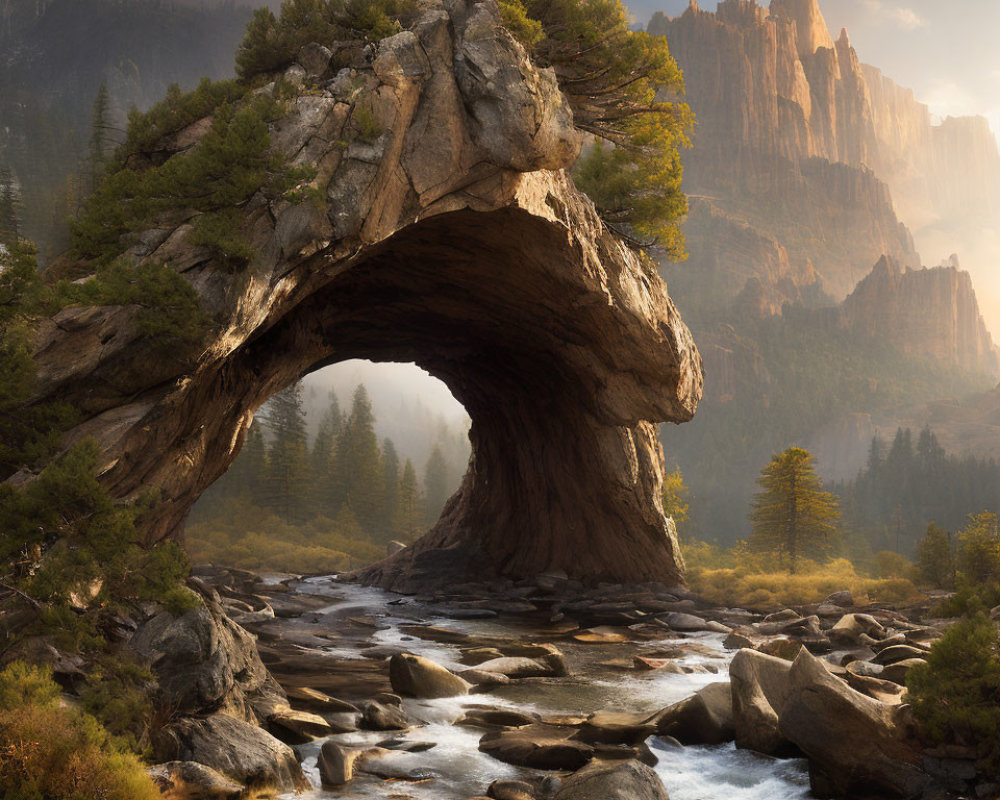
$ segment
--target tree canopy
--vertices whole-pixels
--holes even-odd
[[[573,169],[577,185],[590,196],[606,224],[637,246],[661,248],[672,259],[684,257],[683,237],[677,221],[687,212],[687,201],[681,190],[682,169],[679,149],[687,145],[694,118],[688,106],[678,100],[684,91],[682,72],[671,55],[665,37],[630,30],[627,9],[617,0],[507,0],[500,4],[505,22],[529,47],[537,63],[554,68],[560,87],[573,109],[575,126],[595,138]],[[539,27],[528,25],[522,20],[537,21]]]
[[[779,454],[774,455],[770,463],[763,469],[758,481],[761,491],[754,496],[750,518],[754,529],[749,543],[757,550],[777,554],[794,574],[799,558],[815,558],[827,552],[839,518],[836,496],[822,489],[822,483],[814,471],[811,454],[803,448],[792,447]]]

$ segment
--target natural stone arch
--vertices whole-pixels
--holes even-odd
[[[139,238],[129,254],[175,268],[188,278],[221,325],[194,365],[152,359],[127,307],[69,308],[41,326],[38,337],[39,397],[67,396],[89,416],[67,439],[93,434],[104,452],[103,481],[116,497],[129,498],[157,489],[160,499],[144,520],[150,540],[181,534],[188,511],[202,491],[224,472],[238,451],[256,408],[308,370],[350,358],[415,362],[446,383],[472,416],[472,457],[466,478],[433,530],[412,548],[361,573],[363,579],[399,589],[474,576],[523,576],[554,568],[584,579],[677,581],[683,572],[674,532],[661,510],[662,459],[653,423],[690,419],[701,393],[700,358],[658,275],[606,230],[565,173],[580,144],[552,74],[536,70],[499,23],[494,4],[429,8],[414,29],[382,42],[366,79],[384,135],[374,144],[337,145],[349,114],[342,77],[319,76],[325,92],[300,97],[293,111],[273,127],[275,145],[301,163],[315,164],[326,205],[251,202],[244,221],[256,254],[245,274],[227,274],[205,251],[186,242],[189,219],[170,220]],[[294,81],[304,71],[296,65],[285,76]]]

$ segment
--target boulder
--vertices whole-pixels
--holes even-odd
[[[487,689],[494,686],[506,685],[510,683],[510,679],[506,676],[498,673],[484,671],[477,669],[466,669],[456,673],[473,687]]]
[[[357,767],[364,758],[370,755],[383,752],[381,748],[365,749],[349,748],[332,741],[323,742],[318,758],[318,764],[321,780],[323,786],[339,787],[348,783],[354,778]]]
[[[689,613],[677,612],[669,612],[658,617],[674,630],[684,632],[710,631],[711,632],[727,633],[732,629],[717,622],[707,620]]]
[[[430,660],[420,656],[405,653],[395,655],[390,659],[389,672],[392,688],[396,693],[406,696],[427,699],[464,695],[468,694],[471,684]]]
[[[654,725],[658,734],[673,737],[685,745],[698,744],[718,744],[730,741],[734,738],[733,704],[729,682],[718,682],[704,687],[688,698],[667,708],[648,718],[648,722]]]
[[[503,657],[491,659],[478,664],[477,670],[483,672],[490,672],[504,675],[511,679],[541,677],[560,677],[568,675],[568,671],[563,654],[551,654],[533,659],[522,657]]]
[[[180,719],[163,728],[155,730],[152,737],[153,755],[159,761],[192,761],[210,767],[228,778],[256,789],[275,789],[282,792],[299,791],[310,787],[291,748],[260,728],[235,718],[221,714],[214,714],[206,717]]]
[[[590,743],[637,745],[643,742],[657,730],[657,725],[651,722],[648,715],[606,711],[599,711],[589,716],[580,727],[577,738]]]
[[[911,645],[897,644],[885,648],[878,652],[873,660],[875,663],[883,665],[890,665],[901,661],[913,659],[920,659],[926,657],[928,650],[924,648],[919,648]]]
[[[834,593],[827,597],[822,603],[825,604],[845,608],[853,607],[855,604],[853,596],[850,590],[843,590]]]
[[[294,745],[304,744],[315,739],[330,735],[335,732],[324,718],[316,714],[287,708],[272,714],[267,720],[269,728],[273,734],[286,743]]]
[[[835,642],[854,644],[863,643],[862,635],[878,640],[884,637],[886,632],[883,626],[870,615],[858,613],[849,613],[841,617],[827,633],[830,639]]]
[[[462,718],[454,724],[458,725],[480,727],[490,729],[520,727],[532,724],[539,721],[538,716],[511,709],[497,708],[474,708],[468,710]]]
[[[309,687],[287,687],[285,691],[289,702],[292,706],[312,711],[338,713],[343,712],[347,713],[359,711],[356,706]]]
[[[878,678],[858,674],[848,671],[843,677],[847,684],[856,690],[872,698],[891,705],[899,704],[903,701],[905,689],[902,685]]]
[[[253,723],[288,705],[284,693],[260,659],[255,638],[227,617],[216,592],[192,580],[202,596],[203,605],[178,616],[166,611],[157,614],[139,626],[129,645],[140,661],[150,665],[157,681],[156,705],[174,715],[198,714],[220,712]]]
[[[747,629],[735,629],[729,633],[723,641],[723,647],[728,650],[737,650],[754,647],[756,643],[753,638],[753,632]]]
[[[793,661],[803,647],[802,642],[784,638],[777,638],[768,640],[758,645],[756,649],[763,654],[776,657],[788,661]]]
[[[404,712],[400,706],[384,704],[376,701],[370,701],[364,704],[360,721],[360,727],[366,730],[384,731],[393,730],[405,730],[412,727],[413,723]]]
[[[924,658],[914,657],[892,662],[891,664],[885,666],[880,676],[882,680],[905,686],[906,680],[906,676],[910,669],[916,666],[928,663]]]
[[[161,793],[161,800],[242,800],[246,797],[243,785],[202,764],[188,761],[173,761],[149,767],[148,773]]]
[[[534,786],[526,781],[512,780],[495,780],[489,787],[486,796],[492,800],[534,800],[537,796]]]
[[[855,690],[831,674],[823,662],[806,651],[801,651],[789,670],[789,687],[779,718],[779,731],[809,758],[811,779],[816,788],[842,796],[867,796],[911,798],[919,795],[928,784],[928,777],[920,768],[922,757],[921,748],[914,738],[914,729],[907,707],[882,703]]]
[[[661,780],[652,768],[636,760],[612,763],[596,761],[565,779],[553,800],[669,800],[668,794]]]
[[[730,666],[734,735],[737,747],[751,750],[769,755],[785,754],[791,745],[779,729],[779,715],[784,705],[789,688],[788,679],[791,663],[787,660],[748,649],[744,649],[737,653]]]
[[[594,747],[574,738],[578,730],[571,726],[536,723],[530,725],[488,733],[480,739],[479,750],[501,761],[518,766],[540,769],[577,770],[594,757]]]

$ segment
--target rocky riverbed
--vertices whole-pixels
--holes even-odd
[[[856,607],[848,592],[836,594],[823,603],[767,614],[709,607],[681,588],[604,586],[587,590],[558,574],[516,584],[454,586],[446,595],[400,596],[337,581],[335,577],[257,576],[237,570],[199,569],[201,588],[230,619],[254,633],[262,661],[287,697],[251,701],[258,719],[275,738],[291,746],[302,771],[277,782],[291,798],[296,788],[312,798],[556,800],[692,800],[811,797],[954,797],[993,790],[975,775],[974,754],[958,748],[931,749],[921,741],[905,703],[904,676],[940,634],[941,622],[921,623],[925,608]],[[172,753],[163,784],[181,798],[178,760],[199,760],[225,773],[226,760],[203,749]],[[254,786],[254,775],[243,773],[240,782]]]

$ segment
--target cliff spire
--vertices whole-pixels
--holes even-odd
[[[811,56],[821,47],[833,49],[834,42],[819,6],[818,0],[772,0],[770,7],[771,15],[792,20],[796,27],[798,49],[800,58]]]

